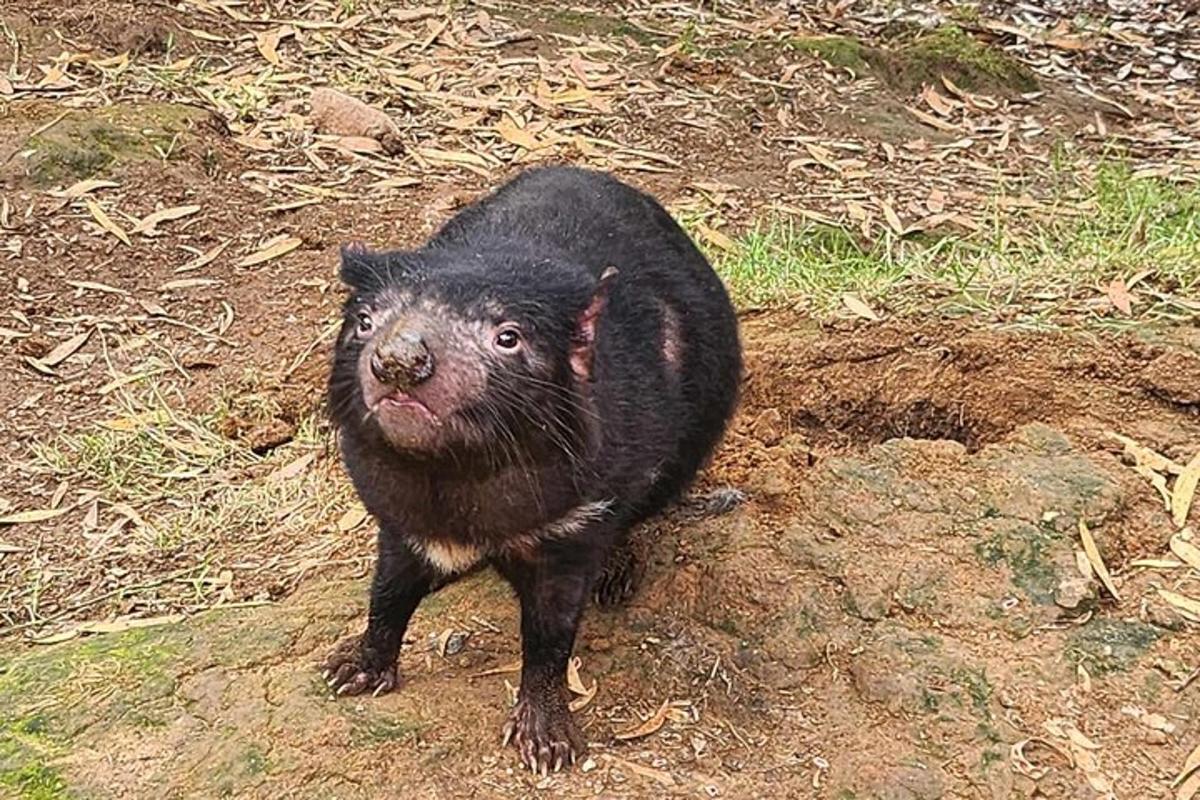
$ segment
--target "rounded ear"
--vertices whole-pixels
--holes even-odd
[[[586,381],[591,379],[596,329],[597,323],[607,303],[611,289],[619,270],[611,266],[604,269],[593,290],[592,297],[588,305],[578,317],[570,351],[570,362],[572,370],[579,379]]]
[[[354,241],[340,246],[340,277],[343,283],[355,289],[366,290],[378,283],[379,277],[379,265],[375,261],[373,254],[364,242]]]

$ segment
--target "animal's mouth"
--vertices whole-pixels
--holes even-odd
[[[410,394],[395,389],[390,393],[383,396],[377,401],[371,409],[373,413],[415,414],[426,418],[432,422],[441,424],[438,416],[423,402]]]

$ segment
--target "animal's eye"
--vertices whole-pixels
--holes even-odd
[[[495,340],[495,344],[498,349],[506,351],[511,351],[517,349],[520,344],[520,334],[516,329],[511,327],[500,330],[497,334]]]
[[[358,323],[357,327],[357,331],[361,336],[371,332],[373,328],[373,321],[370,315],[367,312],[363,311],[358,313],[357,318]]]

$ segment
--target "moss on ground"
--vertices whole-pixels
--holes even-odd
[[[995,533],[976,545],[976,555],[989,566],[1006,565],[1010,570],[1013,584],[1022,589],[1029,598],[1038,604],[1052,604],[1058,579],[1051,552],[1063,536],[1049,526],[1037,526],[1021,523]]]
[[[943,75],[966,90],[1002,94],[1032,91],[1037,88],[1037,80],[1033,72],[999,48],[983,43],[955,25],[946,25],[927,32],[899,37],[883,47],[869,46],[857,39],[841,36],[800,37],[789,42],[793,49],[811,54],[835,67],[848,69],[858,75],[870,72],[882,82],[905,93],[919,90],[923,84],[940,85]]]
[[[32,151],[27,166],[28,175],[35,185],[45,187],[108,173],[120,165],[146,161],[166,160],[178,156],[181,150],[181,140],[203,112],[187,106],[160,103],[134,106],[114,106],[102,109],[72,112],[27,140],[22,149]]]
[[[848,69],[857,74],[862,74],[870,68],[867,58],[869,48],[857,39],[843,36],[815,36],[794,38],[790,44],[793,49],[808,53],[826,62],[835,67]]]
[[[1156,642],[1162,634],[1152,626],[1142,622],[1104,619],[1094,619],[1087,624],[1074,631],[1067,640],[1066,654],[1072,663],[1081,664],[1093,674],[1099,674],[1130,669],[1148,648]]]
[[[96,705],[104,706],[104,717],[138,727],[152,727],[164,724],[166,719],[156,714],[151,702],[171,695],[175,681],[167,667],[182,649],[182,640],[162,629],[135,629],[123,633],[64,643],[29,652],[0,662],[0,786],[31,800],[54,800],[69,796],[66,785],[54,763],[67,750],[76,734],[96,718]]]

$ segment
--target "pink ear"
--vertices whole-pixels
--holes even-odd
[[[608,294],[613,280],[618,273],[616,267],[607,267],[601,276],[594,290],[592,299],[587,307],[579,316],[570,352],[570,363],[573,373],[582,381],[590,380],[594,350],[596,325],[607,302]]]

